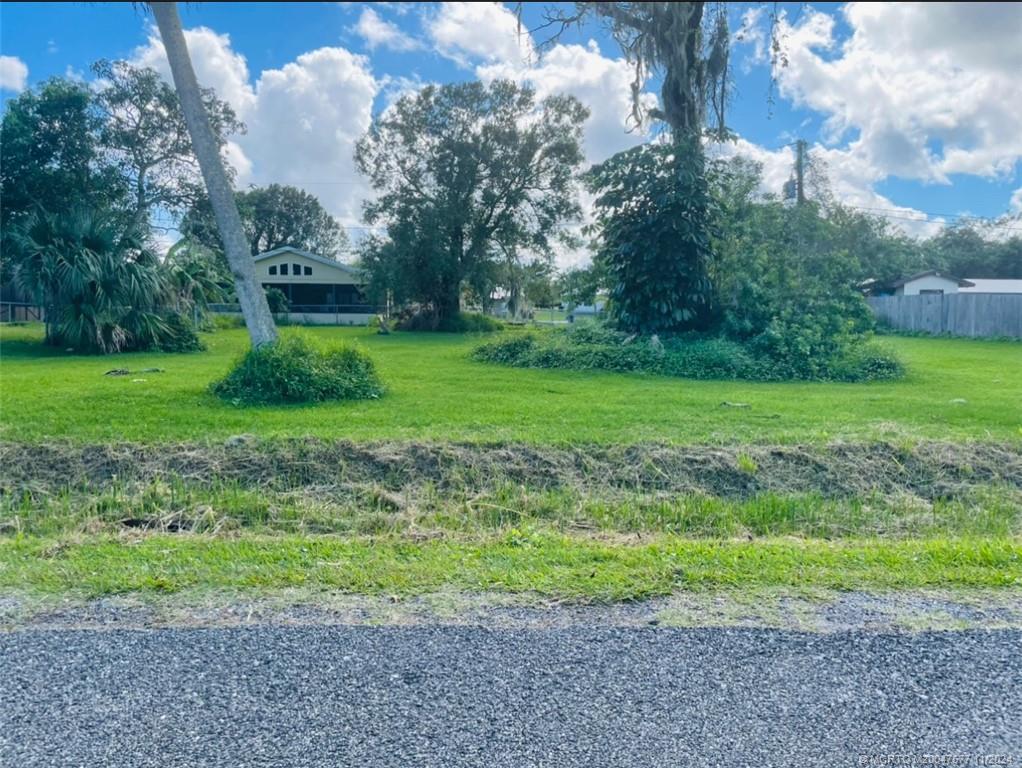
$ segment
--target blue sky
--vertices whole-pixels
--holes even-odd
[[[772,71],[765,52],[768,4],[731,4],[732,30],[746,29],[734,49],[735,97],[729,121],[742,140],[717,151],[749,153],[764,164],[766,189],[777,191],[791,170],[790,141],[806,138],[840,200],[881,212],[919,234],[965,213],[992,218],[1022,207],[1022,4],[852,4],[784,4],[779,29],[789,66]],[[373,116],[398,94],[422,83],[512,77],[533,84],[541,94],[568,90],[593,107],[585,148],[593,162],[647,138],[640,132],[626,133],[628,69],[611,38],[596,23],[568,33],[557,46],[539,49],[544,33],[518,36],[512,12],[498,4],[304,3],[200,3],[180,6],[199,78],[234,104],[250,130],[231,144],[240,184],[293,183],[313,191],[348,226],[357,227],[360,202],[368,192],[350,163],[351,145]],[[89,77],[88,64],[100,58],[124,58],[165,69],[159,42],[148,16],[126,4],[66,4],[4,3],[0,9],[0,83],[4,99],[51,76]],[[538,24],[544,6],[532,3],[525,10],[525,29]]]

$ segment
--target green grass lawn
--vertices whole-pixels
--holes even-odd
[[[250,536],[243,538],[155,535],[132,541],[105,536],[72,542],[31,538],[0,540],[0,587],[87,598],[120,593],[178,592],[194,588],[268,591],[299,587],[363,594],[416,595],[448,589],[471,592],[527,593],[548,598],[589,601],[629,600],[668,594],[685,588],[756,587],[855,589],[1016,587],[1022,584],[1022,545],[1016,540],[859,540],[832,542],[767,539],[754,542],[708,541],[669,537],[631,546],[550,534],[513,532],[483,539],[438,539],[415,543],[393,538],[277,537]]]
[[[49,486],[31,461],[18,466],[35,477],[0,474],[0,595],[5,591],[87,599],[116,593],[185,593],[210,589],[264,593],[292,589],[401,596],[441,591],[500,592],[579,601],[635,599],[695,588],[787,589],[1016,588],[1022,584],[1021,492],[1010,467],[994,481],[964,452],[971,491],[946,498],[954,489],[914,495],[829,497],[828,493],[715,497],[698,492],[656,496],[623,488],[603,499],[589,481],[573,489],[529,487],[466,475],[465,485],[393,489],[345,485],[297,487],[217,484],[204,475],[161,478],[140,486],[118,474],[106,484],[53,487],[53,476],[64,483],[66,464],[48,466]],[[958,339],[888,338],[909,371],[900,381],[862,384],[699,381],[630,374],[517,369],[473,362],[467,356],[480,337],[400,333],[382,337],[358,328],[305,329],[323,340],[357,341],[374,357],[388,391],[381,400],[296,407],[239,408],[217,400],[207,389],[249,345],[244,329],[205,335],[205,353],[84,356],[43,346],[40,326],[0,326],[0,439],[11,442],[200,443],[245,433],[267,438],[314,436],[358,441],[519,442],[539,457],[542,446],[594,443],[764,444],[748,452],[770,455],[774,443],[808,443],[818,453],[827,442],[884,440],[922,448],[926,440],[1012,443],[1008,464],[1022,435],[1022,344]],[[941,463],[936,482],[949,480],[951,463]],[[256,451],[287,444],[273,439],[247,449]],[[112,368],[128,368],[131,376],[104,376]],[[187,446],[181,450],[232,450],[221,446]],[[750,458],[742,472],[762,472]]]
[[[325,328],[304,330],[325,340],[357,341],[373,355],[389,392],[380,401],[293,407],[238,408],[221,402],[207,392],[210,382],[223,375],[248,343],[244,329],[203,336],[209,350],[191,354],[132,354],[105,357],[77,355],[41,345],[41,326],[0,327],[0,438],[15,441],[71,440],[80,442],[206,440],[248,432],[263,437],[312,435],[330,438],[555,443],[628,443],[658,441],[681,443],[794,442],[885,439],[1014,440],[1022,438],[1022,343],[954,339],[892,338],[885,340],[907,364],[908,376],[897,382],[854,384],[697,381],[618,373],[524,370],[472,362],[466,356],[479,339],[457,335],[400,333],[381,337],[364,328]],[[104,372],[119,367],[135,370],[157,367],[165,371],[109,378]],[[747,408],[724,407],[724,402],[748,404]]]

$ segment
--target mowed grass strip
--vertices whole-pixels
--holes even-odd
[[[248,343],[244,329],[204,335],[208,351],[190,354],[134,354],[106,357],[77,355],[42,345],[41,326],[0,326],[0,437],[6,440],[38,442],[61,439],[84,443],[119,441],[219,440],[245,432],[263,437],[300,436],[377,440],[624,444],[655,441],[679,443],[785,443],[883,439],[1022,440],[1022,343],[958,339],[890,338],[883,340],[904,360],[909,373],[900,381],[857,384],[697,381],[633,374],[515,369],[470,361],[467,354],[483,339],[464,335],[399,333],[384,337],[360,328],[302,329],[323,340],[356,341],[373,356],[388,391],[379,401],[307,406],[240,408],[222,402],[208,392],[209,383],[224,375]],[[126,368],[136,373],[117,377],[103,376],[111,368]],[[163,372],[138,373],[144,368],[161,368]]]
[[[547,532],[513,531],[493,538],[439,539],[415,542],[393,538],[267,537],[224,538],[187,535],[149,535],[131,541],[106,536],[71,540],[32,538],[0,541],[0,588],[90,598],[120,593],[170,593],[193,589],[230,589],[257,593],[296,587],[364,594],[416,595],[450,589],[472,592],[528,593],[540,598],[579,601],[609,601],[648,598],[687,589],[722,587],[787,587],[855,589],[1014,587],[1022,585],[1022,541],[1015,539],[864,540],[833,542],[775,539],[750,542],[689,540],[662,536],[645,543],[625,543],[560,535]]]

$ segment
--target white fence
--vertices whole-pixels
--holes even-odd
[[[974,337],[1001,337],[1022,338],[1022,294],[925,294],[921,295],[869,297],[868,302],[879,319],[896,329],[927,333]]]

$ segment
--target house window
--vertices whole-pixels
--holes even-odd
[[[288,264],[285,263],[280,265],[280,275],[287,276],[288,274]]]
[[[920,289],[919,294],[922,295],[943,295],[944,293],[943,289]]]
[[[295,276],[300,276],[302,273],[301,265],[297,263],[293,263],[293,270],[292,274]]]
[[[303,272],[304,276],[311,276],[312,274],[312,268],[309,266],[304,266],[303,268]]]
[[[277,275],[277,266],[275,265],[271,265],[268,269],[268,273],[271,275]]]

